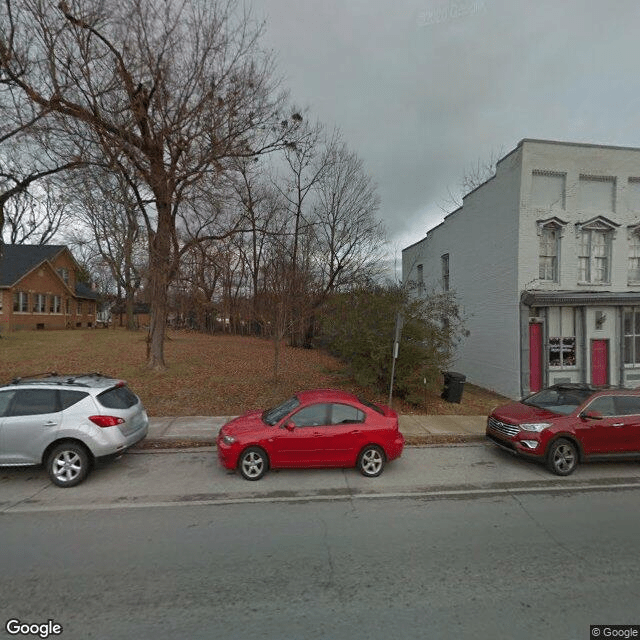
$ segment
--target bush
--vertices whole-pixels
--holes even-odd
[[[361,386],[374,386],[383,391],[389,389],[397,314],[402,314],[403,322],[395,373],[394,394],[417,405],[424,396],[425,382],[432,390],[441,382],[441,371],[448,367],[454,347],[464,330],[453,293],[415,296],[406,288],[392,285],[363,288],[335,295],[324,305],[320,320],[319,335],[322,346],[345,362],[355,381]]]

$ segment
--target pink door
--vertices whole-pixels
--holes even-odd
[[[530,360],[530,391],[534,392],[542,390],[542,363],[543,359],[542,338],[542,324],[536,323],[529,325],[530,335],[529,334]]]
[[[591,381],[593,385],[604,385],[608,384],[608,340],[597,339],[599,340],[591,340]]]

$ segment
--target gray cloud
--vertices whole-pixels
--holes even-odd
[[[268,20],[263,44],[275,51],[280,70],[295,102],[306,107],[327,125],[341,127],[350,146],[359,153],[379,187],[382,202],[380,212],[393,243],[403,246],[416,241],[441,220],[448,191],[456,189],[466,168],[500,151],[507,152],[526,137],[640,147],[640,89],[637,81],[638,35],[640,24],[640,4],[635,0],[618,0],[613,4],[594,0],[544,0],[533,3],[528,0],[389,1],[383,0],[328,0],[322,3],[300,0],[252,0],[255,14]]]

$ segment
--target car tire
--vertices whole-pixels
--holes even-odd
[[[241,474],[246,480],[252,481],[256,481],[262,478],[267,471],[269,466],[268,457],[265,451],[258,447],[249,447],[243,451],[239,458],[238,467]]]
[[[360,473],[366,477],[378,477],[383,471],[385,464],[385,455],[383,450],[377,445],[368,445],[363,448],[358,457],[356,466]]]
[[[88,475],[90,468],[90,458],[85,447],[79,444],[70,442],[61,444],[53,448],[47,458],[46,464],[46,468],[50,478],[53,483],[60,487],[66,488],[75,486],[81,483]]]
[[[572,473],[577,466],[579,459],[579,453],[575,444],[569,440],[562,438],[553,442],[548,450],[547,459],[547,466],[550,471],[557,475],[566,476]]]

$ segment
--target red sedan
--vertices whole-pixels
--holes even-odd
[[[218,458],[226,469],[238,469],[246,480],[259,480],[271,468],[357,467],[367,478],[381,475],[386,462],[399,457],[403,451],[404,439],[398,428],[398,417],[395,411],[383,405],[375,405],[343,391],[325,389],[300,392],[271,410],[250,412],[231,421],[221,428],[217,440]]]

